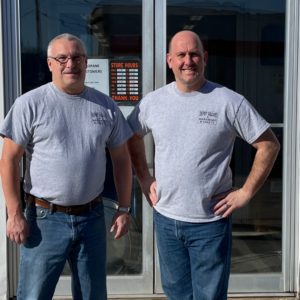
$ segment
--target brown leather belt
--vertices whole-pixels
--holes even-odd
[[[57,212],[61,212],[66,213],[70,215],[77,215],[84,212],[89,211],[94,206],[102,201],[102,198],[101,193],[100,195],[90,202],[82,205],[66,206],[61,206],[56,204],[52,204],[52,213]],[[29,194],[26,194],[26,202],[49,210],[51,209],[51,203],[41,200]]]

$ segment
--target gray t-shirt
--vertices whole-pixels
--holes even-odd
[[[157,194],[159,201],[155,207],[158,212],[167,217],[185,222],[208,222],[218,220],[222,216],[215,216],[210,208],[217,203],[211,201],[211,197],[224,191],[229,190],[232,186],[232,174],[229,166],[236,135],[251,144],[270,126],[242,96],[222,86],[208,81],[199,91],[190,93],[181,93],[174,82],[147,95],[136,107],[128,118],[128,122],[134,132],[143,136],[152,131],[155,145],[155,175],[157,183]]]
[[[0,134],[9,138],[21,146],[26,147],[26,169],[24,189],[28,193],[60,205],[79,205],[89,202],[102,192],[106,167],[106,156],[105,147],[112,148],[122,145],[133,134],[116,104],[110,97],[87,86],[80,95],[68,95],[57,89],[53,83],[49,83],[23,95],[17,99],[6,117],[0,129]]]

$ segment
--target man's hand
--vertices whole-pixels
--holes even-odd
[[[217,203],[213,209],[215,215],[222,215],[223,218],[227,217],[235,210],[244,206],[249,202],[251,198],[243,189],[239,189],[233,186],[230,190],[217,195],[213,196],[211,200],[212,202],[215,201],[222,199],[221,201]]]
[[[148,202],[151,207],[155,206],[158,201],[157,195],[156,192],[156,181],[154,177],[150,176],[149,175],[146,179],[142,180],[139,181],[142,191],[146,197],[146,198]]]
[[[14,242],[18,244],[23,244],[23,246],[26,242],[26,239],[29,235],[29,229],[27,221],[22,213],[12,216],[8,216],[7,225],[7,236]]]
[[[114,215],[112,221],[110,232],[113,232],[117,227],[117,231],[115,236],[113,237],[116,239],[120,238],[125,235],[128,231],[130,227],[130,216],[128,213],[120,211],[117,211]]]
[[[6,137],[5,137],[2,151],[2,155],[0,163],[1,178],[2,182],[2,186],[5,197],[7,209],[8,218],[7,223],[7,235],[13,242],[25,244],[26,243],[26,239],[29,235],[29,231],[27,222],[22,211],[22,206],[20,192],[20,172],[19,163],[25,150],[25,148],[19,145],[13,141]]]
[[[270,128],[263,133],[251,144],[257,150],[250,174],[247,178],[243,188],[239,189],[233,188],[227,192],[212,197],[212,201],[223,199],[214,207],[215,215],[223,214],[223,217],[227,217],[236,209],[245,206],[256,193],[263,184],[267,178],[272,168],[278,153],[280,149],[280,145],[277,139]]]

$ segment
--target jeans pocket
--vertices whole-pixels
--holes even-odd
[[[26,210],[25,213],[26,219],[30,218],[33,219],[43,219],[47,218],[48,214],[48,209],[47,209],[37,206],[31,204],[27,204]]]
[[[92,212],[98,217],[102,217],[104,214],[104,208],[102,200],[101,202],[96,205],[92,208]]]

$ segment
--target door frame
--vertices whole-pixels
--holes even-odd
[[[251,296],[267,295],[274,296],[288,296],[299,290],[299,283],[297,279],[299,274],[299,204],[300,190],[299,181],[300,155],[299,146],[300,123],[296,116],[300,116],[300,105],[297,105],[297,100],[300,99],[300,79],[298,75],[300,71],[300,54],[299,23],[300,7],[299,2],[292,0],[286,0],[285,39],[285,60],[284,73],[285,71],[284,84],[285,89],[284,96],[284,119],[283,130],[284,134],[283,145],[283,200],[282,223],[282,274],[231,274],[229,284],[229,295],[235,297],[244,295]],[[166,55],[167,47],[166,43],[167,37],[166,27],[167,21],[167,0],[155,0],[155,89],[166,85]],[[155,293],[162,293],[163,291],[161,286],[159,266],[156,244],[155,245]],[[271,127],[282,127],[282,124],[272,124]]]
[[[20,0],[2,0],[3,18],[3,23],[4,87],[4,101],[3,106],[6,114],[16,98],[21,95],[21,53],[20,30]],[[143,253],[142,264],[142,275],[124,276],[107,276],[107,289],[110,297],[117,297],[135,295],[153,295],[153,287],[154,283],[153,266],[154,259],[153,254],[153,217],[151,208],[143,195],[143,224],[142,241]],[[143,96],[152,91],[154,87],[154,23],[154,0],[142,0],[142,64]],[[8,270],[7,274],[9,283],[8,290],[8,298],[16,296],[19,271],[20,247],[6,238],[7,244],[6,250]],[[62,276],[57,285],[55,293],[55,298],[60,296],[67,297],[71,296],[71,276]],[[147,141],[147,155],[149,167],[153,167],[153,143],[150,136]]]
[[[264,274],[252,276],[240,274],[231,275],[230,282],[230,296],[245,295],[242,287],[246,281],[258,291],[247,295],[258,296],[265,293],[271,296],[291,295],[291,293],[299,291],[299,257],[300,241],[299,236],[300,228],[299,215],[300,187],[299,183],[300,175],[300,151],[299,147],[300,125],[299,119],[300,115],[300,105],[298,105],[300,98],[300,48],[299,29],[300,3],[295,0],[286,0],[286,22],[284,84],[285,89],[284,96],[284,114],[283,167],[283,219],[282,244],[283,270],[282,274]],[[153,90],[154,84],[156,89],[166,84],[166,0],[143,0],[143,48],[142,52],[143,62],[143,96]],[[3,53],[4,85],[2,107],[5,113],[21,93],[21,81],[20,76],[21,72],[20,55],[19,1],[2,0]],[[144,224],[143,241],[143,276],[122,277],[114,276],[108,277],[108,291],[117,291],[116,296],[132,294],[132,285],[139,294],[152,294],[154,285],[154,293],[162,293],[159,275],[158,257],[153,255],[153,225],[153,221],[151,208],[147,205],[143,205],[143,220]],[[8,241],[6,249],[1,251],[1,257],[7,257],[8,297],[13,297],[16,293],[19,253],[19,246]],[[58,290],[66,296],[71,294],[62,292],[70,287],[68,280],[63,280]],[[267,290],[261,286],[266,284],[271,285],[273,290]],[[153,28],[154,4],[155,2],[155,33]],[[155,63],[155,74],[152,68]],[[150,158],[153,152],[150,148]],[[145,198],[142,203],[146,203]]]

